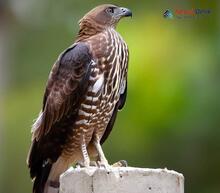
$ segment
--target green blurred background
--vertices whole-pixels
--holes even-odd
[[[220,1],[187,0],[175,1],[121,1],[112,0],[111,2],[129,8],[133,11],[133,19],[125,19],[120,22],[118,29],[128,44],[130,49],[129,83],[127,105],[119,115],[114,130],[104,146],[107,157],[111,163],[124,158],[131,166],[174,169],[184,174],[185,178],[185,192],[192,193],[220,193],[220,123],[219,119],[220,111],[220,78],[219,74],[220,66]],[[30,128],[33,120],[37,115],[41,107],[43,93],[50,69],[59,54],[73,42],[78,30],[77,22],[85,13],[96,5],[110,2],[97,0],[84,1],[65,0],[61,1],[47,0],[9,0],[0,2],[0,193],[30,193],[32,185],[26,165],[26,157],[30,143]],[[166,9],[191,9],[198,8],[211,9],[211,14],[189,19],[164,19],[162,15]]]

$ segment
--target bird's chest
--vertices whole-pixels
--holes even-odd
[[[104,34],[103,34],[98,37],[96,42],[93,41],[89,42],[90,47],[93,51],[94,59],[89,79],[89,84],[87,93],[82,103],[79,111],[79,115],[76,124],[77,128],[83,128],[86,138],[90,138],[95,131],[101,137],[102,136],[108,123],[111,118],[114,108],[120,97],[121,89],[123,86],[126,74],[127,62],[128,53],[127,51],[127,47],[123,40],[118,35],[108,31]]]
[[[122,78],[120,70],[117,63],[116,63],[114,68],[113,64],[110,68],[109,66],[105,68],[103,67],[104,63],[103,63],[101,68],[99,64],[103,62],[103,58],[102,61],[98,61],[94,66],[92,69],[92,71],[89,82],[90,82],[87,95],[86,97],[86,101],[90,103],[92,107],[91,116],[91,122],[95,124],[96,124],[96,128],[103,128],[103,130],[111,117],[112,113],[112,112],[119,98],[120,83]]]
[[[89,139],[95,131],[101,138],[110,119],[115,106],[119,98],[119,86],[121,81],[120,72],[116,73],[112,71],[115,70],[121,71],[117,67],[113,70],[113,66],[108,68],[104,70],[100,66],[101,61],[97,60],[93,65],[91,70],[91,74],[89,80],[89,84],[88,91],[85,97],[84,101],[81,105],[79,112],[79,120],[76,124],[80,123],[84,130],[85,136]],[[119,65],[118,63],[114,65]]]

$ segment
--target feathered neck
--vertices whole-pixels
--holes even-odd
[[[82,18],[79,22],[80,29],[78,33],[77,40],[75,41],[81,41],[86,39],[101,32],[105,29],[105,27],[95,22],[95,21],[88,18]]]

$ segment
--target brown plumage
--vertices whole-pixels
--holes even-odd
[[[102,5],[97,7],[85,15],[79,22],[80,30],[75,43],[61,54],[55,63],[51,71],[46,88],[43,101],[43,106],[38,118],[34,124],[32,130],[32,143],[27,161],[31,176],[34,181],[33,193],[48,193],[51,187],[59,187],[59,176],[72,164],[82,161],[86,168],[90,163],[90,158],[95,158],[99,160],[99,164],[108,167],[108,163],[105,157],[100,144],[104,142],[110,133],[114,124],[118,110],[123,107],[126,99],[127,85],[128,49],[126,44],[121,37],[115,30],[116,25],[122,17],[131,16],[130,10],[112,5]]]

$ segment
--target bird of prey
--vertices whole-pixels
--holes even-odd
[[[73,164],[81,161],[85,167],[90,167],[90,158],[95,158],[100,166],[109,167],[108,162],[103,152],[101,145],[109,135],[114,124],[118,110],[122,109],[125,103],[127,90],[127,75],[129,54],[127,45],[121,36],[116,30],[116,26],[120,19],[124,17],[132,16],[132,12],[129,9],[108,4],[97,6],[89,12],[79,21],[80,30],[74,43],[61,54],[53,66],[49,76],[44,95],[42,109],[32,128],[32,143],[29,152],[27,161],[31,177],[34,181],[33,189],[33,193],[48,193],[50,187],[59,188],[59,176]]]

